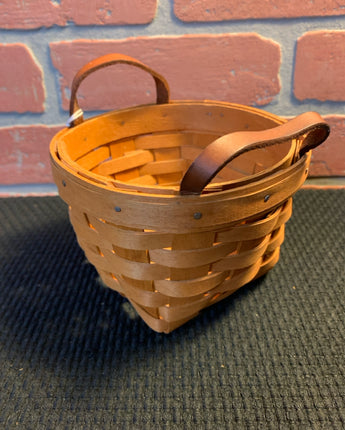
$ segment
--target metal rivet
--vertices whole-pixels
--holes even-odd
[[[306,176],[308,173],[308,168],[306,168],[305,173]]]
[[[270,197],[271,196],[267,194],[264,198],[264,202],[267,202],[269,199]]]
[[[117,212],[121,212],[121,207],[117,206],[115,208],[116,213]]]
[[[200,212],[195,212],[193,216],[194,218],[194,219],[198,220],[201,219],[202,215],[202,213]]]
[[[66,186],[66,184],[65,180],[62,180],[62,184],[65,188]]]

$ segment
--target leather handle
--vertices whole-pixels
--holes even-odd
[[[69,111],[70,117],[68,124],[71,127],[83,122],[83,116],[77,100],[77,92],[82,81],[93,72],[112,65],[119,64],[128,64],[139,68],[149,73],[154,79],[156,86],[157,96],[156,100],[157,104],[169,103],[169,87],[165,78],[141,62],[129,56],[116,53],[112,53],[95,59],[83,66],[77,73],[74,78],[72,83],[70,103]]]
[[[329,126],[321,117],[317,112],[306,112],[277,127],[261,131],[245,131],[231,133],[223,136],[217,139],[207,146],[199,156],[194,161],[186,172],[180,184],[180,194],[200,194],[208,183],[212,180],[223,167],[237,157],[244,153],[254,149],[262,148],[285,142],[288,140],[304,137],[302,143],[299,149],[299,155],[302,156],[311,149],[321,144],[328,136],[330,132]]]

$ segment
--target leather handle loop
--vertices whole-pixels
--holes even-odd
[[[83,122],[83,118],[82,111],[79,106],[77,98],[77,92],[82,81],[93,72],[112,65],[119,64],[126,64],[135,66],[149,73],[154,79],[156,86],[157,96],[156,100],[157,104],[169,103],[169,87],[167,82],[164,77],[159,74],[141,62],[129,56],[113,53],[95,59],[86,64],[78,71],[73,80],[72,85],[69,111],[70,117],[68,124],[71,127]]]
[[[180,194],[200,194],[206,186],[217,174],[224,166],[242,154],[251,150],[262,148],[285,142],[292,139],[303,138],[302,144],[299,149],[299,155],[302,156],[311,149],[321,144],[328,136],[330,132],[329,126],[321,117],[317,112],[308,112],[298,116],[283,124],[273,128],[261,131],[250,131],[236,132],[225,135],[217,139],[207,146],[199,156],[194,161],[186,172],[180,184]]]

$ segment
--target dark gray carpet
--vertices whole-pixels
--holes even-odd
[[[295,197],[293,218],[289,221],[279,263],[263,278],[245,287],[224,301],[206,310],[196,319],[169,335],[156,334],[137,318],[125,300],[99,283],[96,272],[86,261],[78,246],[67,217],[67,208],[58,197],[0,199],[0,429],[244,429],[345,429],[345,190],[301,190]]]

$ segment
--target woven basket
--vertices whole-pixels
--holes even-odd
[[[128,298],[145,322],[155,331],[168,333],[198,314],[200,310],[228,296],[246,283],[264,274],[276,264],[284,237],[284,226],[292,211],[292,195],[300,188],[307,176],[311,149],[327,138],[330,129],[316,112],[308,112],[288,121],[264,111],[241,105],[211,101],[192,101],[170,102],[167,83],[161,76],[135,59],[117,54],[111,54],[95,60],[83,67],[75,76],[72,87],[69,125],[53,138],[50,149],[53,174],[61,196],[69,206],[70,219],[80,245],[106,285]],[[157,89],[157,103],[107,113],[84,121],[76,97],[78,87],[84,78],[99,68],[123,62],[144,69],[153,76]]]

